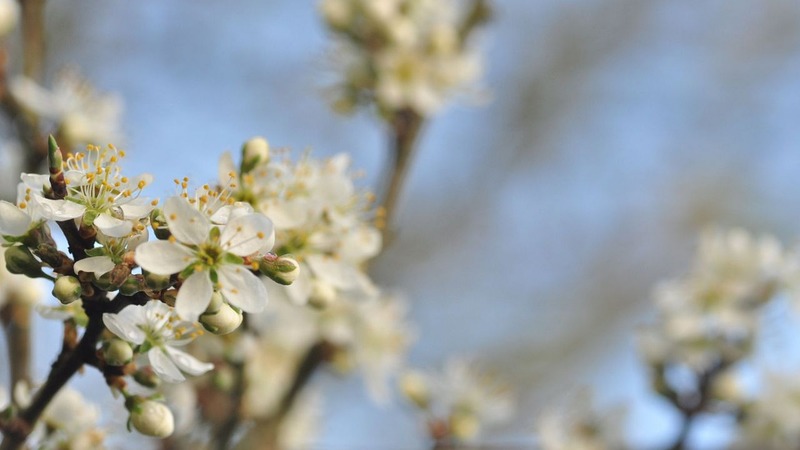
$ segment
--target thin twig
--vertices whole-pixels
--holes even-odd
[[[384,221],[383,234],[384,242],[388,243],[393,236],[393,230],[392,221],[395,215],[400,196],[409,171],[410,165],[416,146],[417,139],[424,121],[423,117],[408,107],[395,113],[391,122],[390,150],[391,158],[385,178],[387,180],[384,190],[382,203],[384,212]]]

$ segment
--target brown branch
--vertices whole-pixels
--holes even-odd
[[[37,81],[41,81],[45,51],[44,13],[45,5],[45,0],[19,0],[21,8],[24,59],[23,64],[23,70],[25,75]]]
[[[395,215],[400,196],[409,171],[410,165],[416,146],[417,139],[425,119],[409,107],[394,114],[391,121],[391,134],[390,143],[391,161],[387,167],[386,179],[387,183],[384,188],[383,199],[384,220],[383,235],[385,246],[393,236],[392,221]]]
[[[234,448],[242,450],[278,450],[278,440],[280,427],[283,421],[290,412],[297,399],[314,374],[324,363],[330,359],[332,353],[335,349],[332,344],[324,341],[319,341],[310,348],[303,359],[297,367],[293,381],[290,387],[281,399],[277,411],[270,416],[256,421],[254,425]]]

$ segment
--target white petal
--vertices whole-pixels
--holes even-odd
[[[164,212],[170,232],[178,241],[192,245],[199,245],[208,239],[211,226],[209,219],[202,213],[190,205],[187,200],[179,197],[171,197],[165,203]]]
[[[145,341],[146,335],[143,330],[139,328],[135,322],[131,321],[121,313],[117,314],[103,313],[103,321],[105,325],[109,330],[120,338],[133,344],[140,345]],[[136,306],[129,306],[125,309],[135,308],[139,308]]]
[[[306,261],[316,277],[340,289],[346,289],[356,287],[361,281],[358,268],[344,261],[321,255],[309,255],[306,259]]]
[[[193,261],[194,257],[193,253],[188,249],[179,243],[166,241],[153,241],[140,244],[136,247],[134,259],[136,263],[144,269],[150,272],[161,275],[169,275],[180,272],[185,268]]]
[[[98,228],[100,232],[110,237],[114,237],[118,238],[127,236],[133,231],[133,224],[128,221],[116,218],[106,213],[101,213],[94,221],[94,225]]]
[[[66,200],[54,200],[36,196],[36,201],[42,209],[42,215],[48,219],[58,221],[63,221],[77,218],[82,216],[86,210],[85,206]]]
[[[125,219],[138,219],[147,216],[155,207],[149,199],[143,198],[138,198],[126,203],[119,205],[123,212]]]
[[[181,382],[186,379],[172,360],[163,349],[157,347],[152,349],[147,353],[150,364],[155,372],[165,381],[175,383]]]
[[[213,291],[213,287],[209,275],[208,271],[200,271],[192,274],[183,282],[176,298],[175,309],[178,314],[182,319],[193,322],[197,321],[199,317],[206,309],[210,302]]]
[[[232,218],[221,234],[220,241],[224,249],[229,252],[241,256],[245,256],[253,254],[266,248],[267,252],[274,244],[275,235],[271,220],[262,214],[254,213]]]
[[[205,373],[214,368],[213,364],[200,361],[189,354],[180,350],[167,346],[166,351],[178,368],[185,373],[195,376]]]
[[[228,301],[231,304],[240,308],[244,311],[250,313],[262,312],[267,303],[268,294],[266,288],[261,280],[244,267],[240,266],[225,265],[218,270],[220,290]]]
[[[230,183],[231,179],[230,174],[237,172],[232,156],[230,152],[227,151],[222,154],[219,161],[218,172],[218,181],[222,186],[226,186]]]
[[[0,234],[10,236],[19,236],[23,235],[27,232],[31,222],[30,216],[11,203],[4,201],[0,201]]]
[[[311,203],[306,199],[298,198],[290,201],[273,199],[262,202],[259,206],[261,211],[273,221],[275,227],[279,229],[297,228],[306,223],[312,215],[312,208]]]
[[[308,300],[312,292],[312,284],[310,271],[308,269],[306,265],[301,265],[300,272],[296,280],[291,285],[285,286],[281,286],[285,291],[289,299],[295,304],[300,305],[304,305],[308,303]]]
[[[93,273],[98,276],[100,276],[111,271],[116,266],[109,256],[97,256],[95,257],[88,257],[79,261],[74,264],[74,270],[76,273],[81,272],[88,272]]]

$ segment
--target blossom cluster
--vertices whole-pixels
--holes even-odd
[[[270,299],[263,311],[248,315],[248,324],[215,343],[197,341],[197,353],[217,362],[219,375],[210,380],[198,380],[196,394],[199,404],[211,404],[209,399],[232,389],[229,373],[242,372],[241,407],[237,413],[245,420],[257,420],[278,415],[283,396],[290,391],[296,369],[313,348],[324,348],[323,362],[341,373],[357,369],[364,374],[368,390],[377,401],[385,401],[390,397],[388,381],[402,368],[404,354],[413,336],[406,321],[404,303],[375,284],[366,273],[366,263],[381,250],[381,234],[376,224],[372,195],[359,189],[354,182],[359,174],[351,172],[349,158],[342,154],[321,161],[305,154],[295,162],[281,151],[273,152],[264,138],[253,138],[243,145],[239,164],[229,152],[220,159],[219,184],[226,187],[231,201],[271,218],[274,235],[274,249],[282,257],[261,259],[261,271],[276,282],[264,285]],[[302,429],[314,429],[315,408],[293,408],[286,422]],[[211,422],[218,421],[220,408],[214,404],[197,419]],[[241,206],[231,212],[231,216],[241,216]],[[309,404],[308,396],[302,396],[300,404]]]
[[[415,370],[407,370],[400,379],[400,389],[406,399],[417,408],[426,421],[430,433],[435,440],[447,442],[469,442],[475,440],[489,426],[496,425],[510,419],[515,405],[511,390],[492,376],[479,369],[474,362],[464,359],[450,359],[440,372],[423,372]]]
[[[729,365],[747,355],[753,346],[759,323],[759,312],[763,306],[781,292],[791,292],[798,279],[798,256],[784,250],[776,239],[766,236],[757,238],[740,229],[707,233],[702,236],[695,262],[689,275],[685,278],[665,283],[655,290],[655,300],[659,313],[657,321],[643,330],[640,339],[640,347],[645,359],[653,365],[680,364],[699,372],[704,372],[719,364]]]
[[[326,23],[339,41],[334,56],[341,66],[342,78],[335,90],[334,108],[347,112],[360,104],[374,102],[381,112],[391,112],[409,109],[422,116],[428,116],[436,112],[454,92],[464,89],[477,79],[481,70],[480,60],[465,42],[474,24],[475,16],[484,12],[467,11],[451,1],[429,0],[321,0],[320,9]],[[478,1],[476,9],[484,5]]]
[[[89,145],[85,152],[63,155],[51,136],[49,174],[22,174],[16,204],[0,200],[0,237],[4,246],[5,266],[10,274],[0,273],[8,281],[3,283],[3,298],[20,297],[18,275],[52,280],[53,294],[62,304],[57,307],[40,307],[44,315],[66,321],[71,328],[99,326],[109,331],[99,336],[97,356],[89,352],[87,361],[103,371],[112,390],[125,395],[131,425],[144,433],[163,437],[172,433],[172,413],[153,398],[130,393],[125,378],[129,376],[141,387],[154,388],[162,381],[176,383],[210,371],[215,365],[202,361],[181,349],[207,331],[217,334],[231,333],[243,322],[242,312],[255,313],[264,310],[268,295],[262,273],[279,279],[289,285],[300,270],[295,261],[270,254],[276,237],[271,220],[246,203],[238,202],[228,192],[236,185],[210,187],[206,185],[189,194],[188,179],[178,180],[179,192],[158,208],[160,200],[147,198],[143,192],[153,179],[150,175],[124,176],[120,164],[126,153],[111,145],[104,148]],[[49,225],[56,223],[68,240],[70,255],[60,251]],[[150,228],[157,239],[150,240]],[[65,344],[65,350],[76,344]]]

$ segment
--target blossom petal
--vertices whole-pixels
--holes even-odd
[[[37,196],[35,200],[41,208],[43,216],[48,219],[58,221],[63,221],[77,218],[82,216],[86,210],[85,206],[66,200],[55,200]]]
[[[16,206],[6,201],[0,201],[0,234],[8,236],[20,236],[26,233],[31,223],[31,217]]]
[[[175,310],[182,319],[193,322],[198,320],[199,316],[205,311],[210,302],[213,291],[213,287],[207,271],[200,271],[192,274],[185,280],[178,292],[175,304]]]
[[[155,373],[165,381],[174,383],[181,382],[185,380],[184,376],[169,356],[164,349],[156,347],[148,351],[147,355],[150,363]]]
[[[207,372],[214,368],[214,364],[203,362],[199,360],[187,353],[177,349],[167,346],[165,350],[172,360],[182,372],[195,376],[197,376]]]
[[[202,213],[196,209],[184,199],[180,197],[170,197],[165,203],[164,212],[170,232],[180,242],[192,245],[199,245],[208,239],[211,226],[209,219]]]
[[[138,198],[119,205],[126,219],[139,219],[148,215],[156,207],[149,199],[143,198]]]
[[[111,258],[107,256],[98,256],[94,257],[88,257],[79,261],[74,264],[74,270],[76,273],[81,272],[88,272],[93,273],[97,276],[100,276],[111,271],[115,266],[115,265]]]
[[[103,313],[103,321],[106,327],[113,333],[120,338],[126,341],[140,346],[146,340],[146,335],[144,331],[138,327],[136,322],[129,320],[122,312],[117,314]],[[125,309],[134,308],[138,308],[135,306],[129,306]]]
[[[327,256],[319,255],[308,255],[306,261],[316,277],[340,289],[346,289],[355,287],[359,285],[361,280],[359,274],[359,270],[353,265]]]
[[[107,213],[102,213],[95,219],[93,223],[101,233],[107,236],[119,238],[131,234],[133,227],[132,223],[128,221],[116,218]]]
[[[218,270],[220,290],[230,304],[238,307],[244,311],[250,313],[262,312],[267,303],[268,295],[266,288],[261,280],[244,267],[227,265],[222,267]]]
[[[181,244],[167,241],[153,241],[140,244],[136,247],[134,261],[145,270],[160,275],[169,275],[180,272],[188,266],[194,258],[192,252]]]
[[[237,173],[237,171],[231,154],[228,150],[221,155],[219,162],[218,171],[218,181],[222,186],[226,186],[230,183],[231,179],[230,173]]]
[[[220,241],[224,249],[229,252],[239,256],[247,256],[266,249],[267,252],[274,245],[275,235],[272,223],[264,214],[257,213],[239,216],[231,219],[223,231],[220,237]]]

